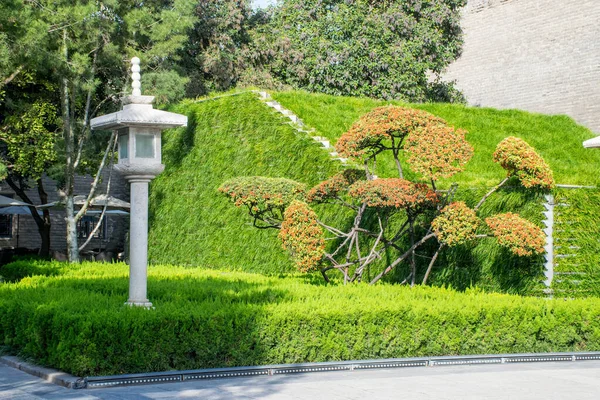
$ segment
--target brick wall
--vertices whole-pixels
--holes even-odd
[[[37,226],[30,215],[22,215],[18,217],[13,215],[12,238],[0,238],[0,248],[17,247],[17,233],[19,236],[18,247],[33,249],[39,248],[41,241]],[[124,249],[125,235],[128,230],[129,217],[125,216],[105,216],[107,225],[107,239],[94,238],[86,247],[86,249],[99,249],[120,250]],[[65,212],[58,209],[50,209],[51,221],[51,249],[61,252],[66,253],[66,233]],[[114,173],[112,177],[110,196],[129,202],[129,185],[118,173]],[[92,180],[90,176],[77,176],[75,183],[75,194],[88,194]],[[45,176],[43,180],[45,189],[48,194],[48,202],[59,201],[59,196],[56,190],[56,183]],[[0,194],[9,196],[21,201],[4,181],[0,181]],[[40,205],[40,200],[35,187],[27,192],[28,196],[35,205]],[[106,178],[100,183],[97,194],[105,193]]]
[[[462,56],[449,67],[445,79],[457,80],[457,87],[462,90],[470,104],[500,108],[516,108],[548,114],[567,114],[600,135],[600,0],[469,0],[464,12],[462,24],[466,36]]]

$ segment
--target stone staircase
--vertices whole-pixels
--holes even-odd
[[[300,134],[308,134],[313,140],[317,142],[326,150],[327,150],[332,159],[339,161],[344,165],[347,165],[348,159],[340,156],[335,150],[334,146],[332,146],[329,139],[325,137],[315,135],[317,131],[313,128],[308,128],[301,119],[290,110],[286,109],[279,103],[271,98],[271,97],[266,91],[252,91],[258,94],[260,100],[266,105],[286,118],[290,120],[289,124]]]

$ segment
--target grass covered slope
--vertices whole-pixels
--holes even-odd
[[[428,104],[410,104],[409,107],[422,109],[444,119],[451,125],[468,131],[467,140],[474,146],[475,152],[465,171],[451,179],[466,187],[494,186],[505,176],[502,168],[492,162],[492,155],[497,144],[507,136],[516,136],[525,140],[539,152],[549,164],[553,171],[556,182],[564,184],[591,185],[600,185],[600,151],[583,148],[582,141],[595,136],[591,131],[577,124],[569,117],[560,115],[554,116],[535,114],[517,110],[500,110],[485,108],[468,107],[460,105],[426,103]],[[365,98],[356,98],[315,94],[299,91],[272,93],[273,98],[295,113],[308,125],[315,128],[319,135],[327,137],[334,143],[359,117],[375,107],[391,104],[408,105],[399,102],[381,101]],[[393,176],[395,169],[391,161],[383,157],[379,171],[380,176]]]
[[[580,297],[593,296],[600,297],[600,226],[597,221],[600,210],[600,191],[596,189],[581,189],[577,190],[561,189],[555,192],[555,206],[554,255],[555,259],[553,287],[555,296],[566,297]]]
[[[307,135],[299,134],[289,125],[289,120],[261,103],[254,94],[247,93],[195,103],[189,102],[179,105],[176,110],[189,116],[189,128],[169,131],[164,134],[163,156],[166,169],[151,185],[149,259],[154,263],[167,263],[277,274],[294,270],[291,260],[281,246],[276,230],[261,230],[254,228],[246,210],[237,208],[216,190],[224,181],[233,177],[259,175],[294,179],[311,186],[335,173],[341,166]],[[521,136],[540,150],[553,167],[560,182],[594,184],[600,163],[600,152],[583,149],[580,142],[593,134],[564,117],[551,117],[515,111],[501,111],[440,104],[415,105],[424,108],[469,131],[468,139],[475,147],[475,156],[458,179],[461,186],[455,198],[474,206],[489,187],[503,177],[504,171],[490,160],[498,140],[509,135]],[[436,286],[450,286],[462,290],[474,286],[490,291],[525,294],[541,294],[543,275],[543,257],[521,258],[512,255],[491,239],[482,240],[442,252],[428,282]],[[303,118],[308,127],[316,127],[319,135],[336,139],[362,114],[383,103],[373,100],[310,94],[303,92],[273,93],[276,99]],[[510,210],[541,226],[543,195],[529,193],[511,186],[492,196],[479,211],[482,218]],[[323,220],[334,226],[343,226],[345,217],[329,206],[317,206],[316,210]],[[419,273],[423,274],[436,247],[433,242],[419,250]],[[391,160],[378,160],[378,166],[384,170],[379,176],[391,176],[396,170]],[[387,279],[400,282],[406,277],[408,265],[401,264]],[[557,162],[570,147],[577,149],[568,157],[581,157],[581,162]],[[564,134],[569,147],[552,138]]]
[[[149,258],[153,263],[171,263],[183,265],[200,265],[208,267],[243,269],[247,271],[274,272],[290,271],[293,265],[283,250],[275,229],[261,230],[254,228],[246,210],[236,207],[216,190],[225,180],[240,176],[253,176],[284,177],[305,183],[311,186],[335,173],[340,167],[340,163],[331,160],[327,152],[306,135],[300,137],[283,117],[260,102],[254,94],[248,93],[195,103],[191,102],[180,105],[176,111],[188,115],[188,128],[168,131],[163,136],[163,161],[167,169],[152,182],[150,204]]]
[[[600,350],[600,302],[596,299],[566,301],[541,299],[469,291],[462,293],[442,288],[377,285],[323,286],[298,277],[276,278],[262,275],[191,268],[156,266],[149,268],[148,294],[155,308],[150,310],[124,306],[128,285],[128,267],[124,264],[82,264],[18,262],[1,268],[0,274],[13,283],[0,283],[0,344],[9,352],[79,376],[267,364],[444,355]]]

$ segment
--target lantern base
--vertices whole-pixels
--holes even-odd
[[[135,301],[129,300],[125,303],[124,304],[128,306],[132,306],[148,308],[153,308],[153,306],[151,302],[147,301]]]

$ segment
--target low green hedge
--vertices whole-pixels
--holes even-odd
[[[304,276],[271,277],[242,273],[156,265],[149,269],[149,295],[156,308],[150,310],[126,307],[128,266],[121,264],[36,264],[47,273],[22,278],[19,282],[0,284],[0,341],[10,352],[77,375],[96,375],[199,368],[357,359],[490,353],[600,350],[600,302],[596,299],[557,301],[498,294],[487,294],[473,290],[460,293],[445,288],[353,285],[347,286],[323,285]],[[6,267],[0,272],[28,268],[22,263]]]

